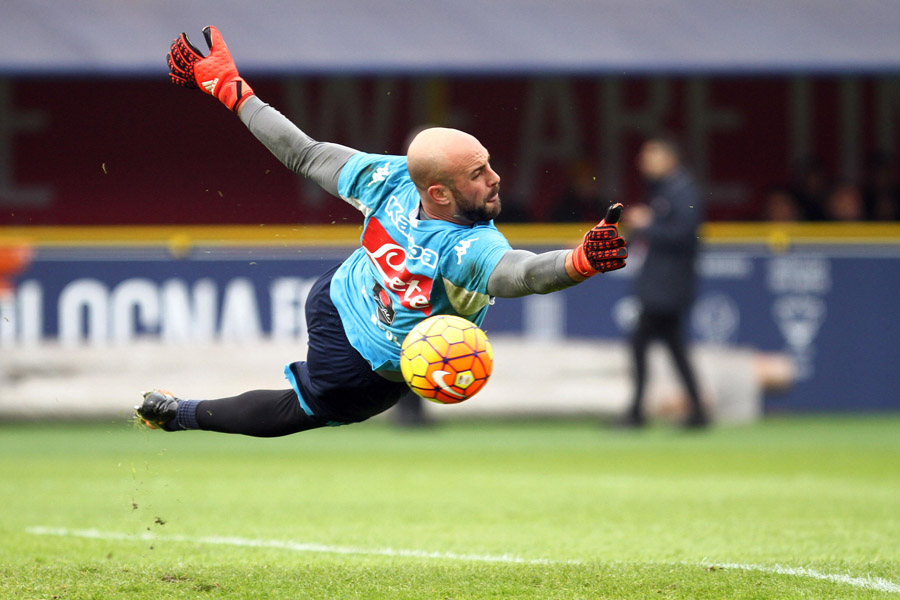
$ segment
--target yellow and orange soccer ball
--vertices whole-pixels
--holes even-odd
[[[437,403],[448,404],[460,403],[470,398],[483,389],[492,372],[493,354],[490,342],[482,329],[473,323],[461,317],[449,315],[437,315],[424,320],[414,327],[406,337],[401,347],[400,365],[403,377],[411,389],[420,396]]]

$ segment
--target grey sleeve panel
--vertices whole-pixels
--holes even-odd
[[[490,296],[510,298],[533,294],[544,294],[568,288],[576,284],[568,275],[565,268],[566,260],[570,250],[558,250],[536,254],[530,251],[513,249],[507,252],[501,259],[490,276],[487,289]]]
[[[239,117],[256,138],[261,142],[285,165],[293,171],[313,180],[329,193],[338,196],[338,180],[341,169],[357,151],[342,145],[314,140],[301,130],[278,111],[262,101],[258,97],[254,96],[245,101]]]

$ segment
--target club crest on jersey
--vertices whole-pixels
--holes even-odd
[[[390,295],[379,283],[375,283],[372,289],[372,293],[376,303],[377,310],[376,314],[379,321],[387,325],[392,325],[395,314],[392,304],[392,300]]]
[[[408,254],[405,248],[397,243],[384,228],[378,220],[373,218],[369,220],[363,239],[363,248],[382,278],[383,287],[397,295],[402,306],[410,309],[422,311],[426,316],[430,315],[432,308],[430,298],[434,280],[424,275],[410,273],[407,267]]]

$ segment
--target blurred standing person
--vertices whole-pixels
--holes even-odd
[[[704,217],[704,200],[693,176],[682,163],[679,144],[666,134],[648,138],[642,145],[637,158],[637,166],[647,185],[647,203],[635,206],[625,212],[625,223],[631,227],[634,245],[645,248],[645,259],[635,283],[635,291],[641,307],[639,317],[632,335],[631,346],[633,363],[634,393],[630,408],[621,420],[621,426],[640,427],[645,424],[644,403],[647,375],[647,350],[651,341],[658,339],[667,345],[690,402],[690,411],[684,423],[685,427],[705,427],[709,422],[701,403],[697,380],[688,355],[683,328],[694,299],[697,278],[695,264],[699,244],[698,229]]]

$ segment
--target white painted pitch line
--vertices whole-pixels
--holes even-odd
[[[272,548],[295,551],[349,555],[369,555],[483,562],[521,564],[582,564],[579,560],[569,561],[538,558],[532,559],[510,555],[485,555],[388,548],[362,548],[288,541],[252,539],[236,537],[205,536],[195,537],[176,535],[159,535],[151,533],[128,534],[119,532],[105,532],[93,529],[76,529],[41,527],[28,527],[25,532],[35,535],[84,538],[106,540],[134,540],[160,542],[178,542],[245,547]]]
[[[778,565],[771,566],[747,564],[729,563],[703,562],[703,566],[710,567],[763,572],[784,575],[789,575],[830,581],[869,590],[896,593],[900,593],[900,584],[881,578],[868,576],[858,577],[847,575],[822,573],[814,570],[800,567],[786,567]]]
[[[28,527],[25,532],[35,535],[84,538],[104,540],[146,541],[161,542],[161,541],[244,547],[271,548],[301,552],[325,553],[347,555],[371,555],[496,563],[549,565],[554,564],[585,564],[580,560],[530,559],[507,554],[495,555],[464,554],[418,550],[387,548],[363,548],[288,541],[252,539],[238,537],[165,535],[146,533],[133,534],[118,532],[106,532],[93,529],[75,529],[44,527]],[[687,566],[698,566],[761,572],[810,578],[829,581],[863,589],[900,594],[900,584],[881,578],[868,576],[858,577],[849,575],[823,573],[805,568],[704,561],[700,563],[678,563]]]

